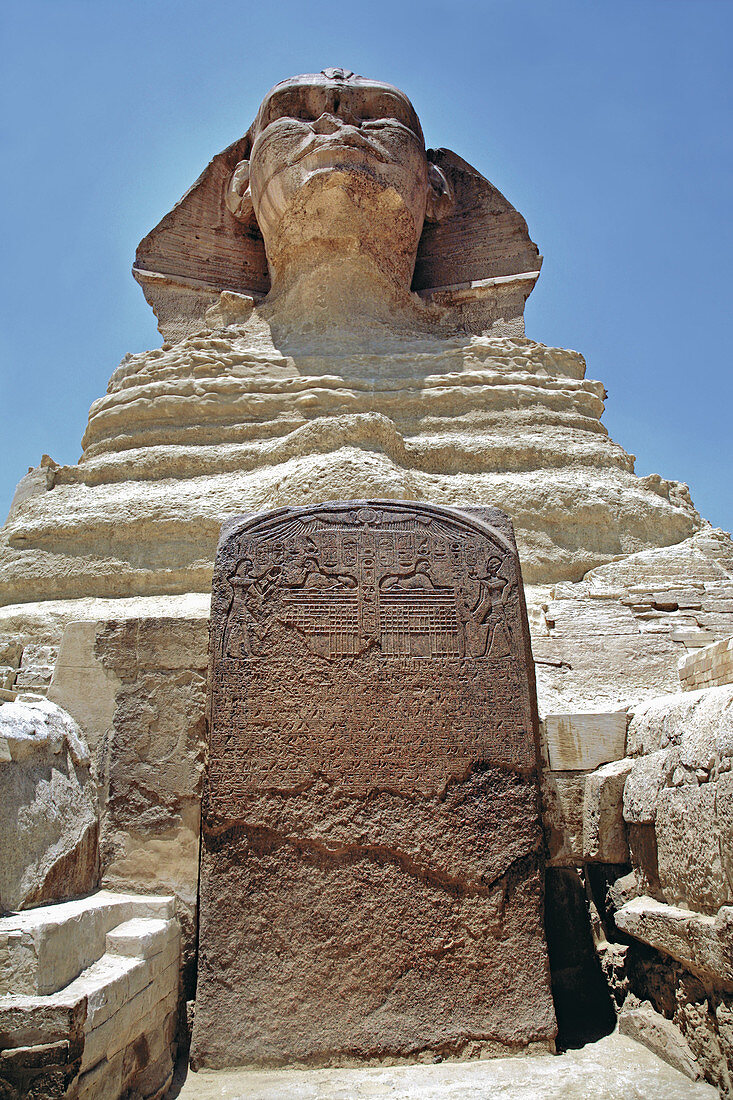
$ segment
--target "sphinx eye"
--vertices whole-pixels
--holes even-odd
[[[264,122],[265,126],[283,119],[296,119],[300,121],[312,122],[318,116],[308,104],[299,96],[292,96],[282,95],[270,103]]]
[[[290,113],[290,117],[303,121],[311,122],[315,120],[317,116],[315,112],[304,105],[303,107],[294,108]]]

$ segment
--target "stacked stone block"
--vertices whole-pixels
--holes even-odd
[[[733,683],[733,636],[703,648],[680,659],[678,669],[682,690],[689,691]]]
[[[627,712],[623,709],[601,712],[583,712],[547,715],[541,725],[546,762],[542,780],[544,819],[550,866],[573,867],[587,862],[624,863],[628,858],[628,851],[621,813],[621,794],[628,767],[625,757]]]
[[[697,1066],[725,1097],[733,1095],[733,770],[733,684],[661,697],[639,707],[629,726],[627,745],[631,766],[623,795],[623,815],[627,830],[633,872],[614,886],[618,904],[614,922],[622,935],[644,944],[630,948],[627,970],[631,991],[621,1015],[621,1030],[645,1041],[680,1069],[691,1052]],[[678,1044],[673,1051],[669,1043],[676,1034]]]
[[[94,1100],[131,1094],[146,1098],[162,1096],[172,1077],[178,1002],[180,935],[173,898],[113,894],[101,891],[89,898],[36,909],[0,919],[0,1093],[14,1099],[30,1095],[73,1095],[80,1100]]]

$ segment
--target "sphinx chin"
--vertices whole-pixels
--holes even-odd
[[[397,288],[407,291],[411,281],[422,222],[415,217],[402,192],[367,169],[340,165],[311,172],[297,189],[287,194],[287,182],[274,178],[255,206],[258,222],[263,234],[273,287],[287,275],[290,282],[317,264],[343,260],[361,259],[360,268],[372,265]]]

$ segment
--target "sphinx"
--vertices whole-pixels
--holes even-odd
[[[157,314],[163,336],[178,337],[199,328],[207,310],[224,290],[266,303],[268,318],[290,314],[326,332],[343,326],[343,320],[390,318],[396,326],[401,308],[404,330],[424,323],[440,330],[521,332],[522,307],[539,274],[541,259],[522,218],[503,196],[457,155],[446,150],[426,150],[419,118],[408,98],[393,85],[363,78],[341,68],[286,79],[269,91],[245,136],[216,157],[182,200],[140,244],[132,271]],[[443,306],[429,317],[429,304]]]
[[[555,656],[552,600],[559,591],[585,601],[594,586],[620,600],[642,581],[652,591],[703,570],[711,583],[724,583],[731,542],[701,519],[685,485],[656,475],[637,477],[632,456],[610,438],[601,420],[606,395],[603,383],[587,379],[582,355],[529,340],[524,333],[524,305],[540,273],[541,257],[521,215],[479,171],[448,149],[426,149],[418,114],[400,89],[339,68],[286,79],[268,92],[246,133],[212,160],[195,184],[139,245],[132,272],[157,316],[164,343],[158,348],[124,358],[91,410],[78,463],[61,467],[48,458],[23,478],[0,538],[0,631],[58,645],[65,624],[76,619],[207,613],[214,554],[222,521],[243,512],[343,499],[427,500],[441,505],[497,505],[513,518],[537,645],[546,647],[553,703],[572,708],[580,694],[617,700],[623,688],[612,662],[605,687],[552,671],[581,661],[586,648]],[[674,683],[678,650],[669,629],[652,681],[656,691]],[[681,626],[719,635],[727,623],[703,617]],[[641,662],[623,662],[636,690],[648,690]],[[646,620],[629,625],[646,653]]]

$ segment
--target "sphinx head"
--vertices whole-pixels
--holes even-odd
[[[448,183],[440,169],[429,161],[419,120],[408,98],[392,85],[362,78],[342,69],[328,69],[319,74],[297,76],[276,85],[265,97],[250,131],[250,156],[236,166],[226,195],[229,210],[245,224],[255,218],[262,234],[274,290],[289,274],[335,259],[365,258],[402,291],[409,289],[424,220],[438,220],[451,209],[453,201]]]

